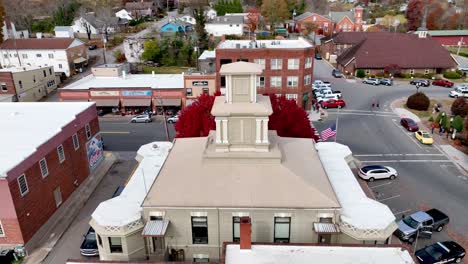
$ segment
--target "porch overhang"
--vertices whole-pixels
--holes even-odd
[[[153,220],[147,222],[142,232],[142,236],[147,237],[164,237],[167,230],[169,224],[169,220]]]
[[[313,227],[315,232],[318,234],[337,234],[341,233],[339,226],[335,224],[331,223],[313,223]]]

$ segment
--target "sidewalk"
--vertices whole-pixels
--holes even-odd
[[[115,155],[109,152],[105,152],[105,158],[97,169],[89,175],[89,176],[81,185],[63,204],[48,221],[47,223],[43,225],[30,241],[26,245],[28,255],[23,262],[26,264],[33,264],[42,263],[52,249],[75,218],[77,214],[87,201],[97,186],[117,159]]]

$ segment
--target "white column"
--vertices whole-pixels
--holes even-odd
[[[263,138],[262,143],[269,143],[268,138],[268,119],[264,119],[262,120],[263,126]]]
[[[256,144],[262,143],[261,142],[262,133],[261,135],[262,128],[262,120],[260,119],[256,119]]]
[[[218,144],[222,143],[221,136],[221,120],[219,119],[215,119],[216,127],[216,143]]]
[[[222,143],[224,144],[228,144],[228,121],[229,120],[225,119],[223,120],[222,121],[222,137],[223,135]]]
[[[254,103],[256,103],[256,75],[252,74],[251,76],[250,74],[250,87],[251,99],[250,101]]]

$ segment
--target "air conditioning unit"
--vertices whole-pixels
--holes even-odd
[[[240,43],[236,43],[236,48],[240,49],[241,47]]]

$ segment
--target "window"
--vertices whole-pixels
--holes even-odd
[[[62,203],[62,195],[60,189],[60,187],[58,187],[53,191],[55,192],[53,192],[56,205],[57,209]]]
[[[49,74],[52,75],[52,68],[49,68]]]
[[[18,56],[17,52],[16,54],[15,52],[14,57],[17,58]]]
[[[274,220],[274,242],[277,243],[289,243],[290,239],[290,231],[291,217],[275,217]]]
[[[46,70],[43,70],[43,74],[45,78],[47,75]]]
[[[305,68],[311,68],[312,66],[312,59],[311,57],[307,57],[306,59],[305,57]]]
[[[188,96],[192,96],[192,88],[187,88],[186,91],[186,95]]]
[[[19,82],[19,86],[22,90],[23,86],[22,82],[20,79],[19,81],[18,84]]]
[[[272,87],[280,87],[282,86],[281,81],[281,76],[272,76],[270,79],[271,84],[269,85]]]
[[[49,172],[48,171],[47,163],[45,158],[44,158],[40,160],[39,163],[42,177],[44,178],[44,177],[48,176]]]
[[[234,25],[230,24],[230,28],[231,27]]]
[[[62,69],[62,64],[58,64],[59,69]]]
[[[0,237],[4,237],[5,235],[2,224],[0,221]]]
[[[49,55],[48,53],[48,58],[51,59],[52,59],[54,58],[54,54],[50,53]]]
[[[102,240],[101,236],[97,234],[97,237],[99,246],[103,247],[102,246]]]
[[[4,58],[7,59],[8,58],[8,54],[4,54]]]
[[[299,69],[299,59],[288,59],[288,69]]]
[[[78,135],[75,133],[72,137],[74,148],[75,150],[79,149],[79,144]]]
[[[262,69],[265,69],[265,59],[254,59],[254,63],[258,64],[262,66]]]
[[[304,76],[304,85],[310,85],[311,83],[311,75],[308,75]]]
[[[256,85],[258,87],[264,87],[265,83],[265,77],[263,76],[257,76]]]
[[[202,91],[203,89],[203,94],[209,94],[209,88],[203,88]]]
[[[111,253],[122,253],[123,251],[121,238],[119,237],[108,237],[110,250]]]
[[[282,59],[271,59],[271,70],[281,70],[282,68]]]
[[[64,160],[65,162],[65,157],[63,145],[59,145],[57,148],[57,151],[60,164],[61,162],[62,164]]]
[[[298,96],[297,94],[287,94],[285,95],[286,99],[291,100],[297,100]]]
[[[90,126],[91,125],[87,124],[85,126],[86,135],[87,139],[91,138],[91,131]]]
[[[25,174],[21,174],[17,179],[21,196],[25,196],[29,191]]]
[[[287,86],[290,87],[297,87],[298,85],[298,76],[288,76],[287,79]]]
[[[208,244],[208,234],[207,217],[193,217],[193,215],[191,219],[192,223],[192,239],[193,244]]]
[[[22,54],[22,58],[25,59],[29,58],[28,57],[28,55],[26,54]]]
[[[414,72],[414,69],[410,69],[410,74],[414,74],[415,70]]]
[[[43,56],[40,54],[36,54],[37,59],[38,58],[41,58]]]
[[[1,86],[1,91],[3,92],[7,92],[8,90],[6,83],[2,83],[0,84]]]
[[[430,70],[429,69],[425,69],[424,73],[427,74],[429,74]]]
[[[313,21],[316,21],[317,17],[315,16],[313,16]]]
[[[197,254],[193,256],[193,262],[196,263],[208,263],[209,261],[209,256],[204,254]]]
[[[233,220],[233,242],[239,242],[240,240],[240,217],[238,216],[234,216],[232,222]]]

